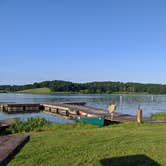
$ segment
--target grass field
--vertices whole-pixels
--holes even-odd
[[[79,124],[57,125],[52,125],[44,128],[45,131],[40,132],[36,132],[30,133],[30,141],[21,151],[9,164],[9,166],[19,166],[17,165],[32,166],[40,165],[45,166],[67,166],[69,165],[74,166],[78,165],[78,166],[82,165],[86,166],[89,165],[99,166],[97,165],[105,166],[109,165],[114,166],[153,166],[166,165],[166,124],[140,124],[130,123],[128,124],[119,124],[103,127],[101,128],[89,125]]]
[[[35,89],[30,89],[19,91],[17,91],[17,93],[21,93],[34,94],[76,94],[73,92],[74,93],[70,92],[53,92],[48,88],[33,88]]]
[[[18,91],[18,93],[30,93],[35,94],[36,93],[43,94],[47,94],[51,93],[51,90],[48,88],[36,88],[34,89],[29,89],[21,91]]]

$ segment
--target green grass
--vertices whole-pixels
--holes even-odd
[[[51,90],[48,88],[36,88],[34,89],[30,89],[19,91],[17,92],[20,93],[30,93],[35,94],[36,93],[43,94],[47,94],[51,93]]]
[[[17,93],[21,93],[34,94],[76,94],[73,92],[52,92],[51,89],[44,87],[46,88],[38,88],[30,89],[19,91],[17,91]]]
[[[166,122],[166,110],[165,112],[161,112],[155,113],[151,115],[151,118],[155,120],[165,120]]]
[[[149,166],[149,165],[153,166],[166,165],[166,124],[142,124],[131,123],[127,124],[112,125],[105,127],[100,128],[95,126],[80,124],[56,125],[51,125],[44,128],[42,132],[36,132],[30,133],[30,142],[26,144],[24,148],[16,156],[9,164],[9,166],[19,166],[17,165],[32,166],[39,165],[46,166],[65,166],[69,165],[73,166],[80,165],[88,166],[92,165],[97,166],[99,165],[104,166],[110,165],[110,158],[112,158],[111,164],[114,166],[123,166],[127,165],[132,166]]]

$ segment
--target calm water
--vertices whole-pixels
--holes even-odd
[[[127,113],[130,114],[135,115],[137,110],[138,105],[141,104],[143,111],[144,116],[148,116],[152,113],[163,111],[166,111],[166,95],[114,95],[80,95],[76,94],[68,95],[48,95],[28,94],[5,94],[1,93],[0,96],[0,103],[6,102],[23,103],[35,103],[52,102],[73,101],[82,101],[87,102],[87,105],[96,107],[98,108],[107,109],[108,105],[108,104],[111,100],[115,100],[115,101],[117,105],[117,112]],[[23,118],[39,116],[39,115],[44,117],[50,121],[53,121],[59,123],[63,122],[63,123],[67,122],[67,123],[71,121],[69,121],[54,117],[43,113],[23,114],[8,115],[3,113],[0,113],[0,120],[5,119],[12,117],[19,117]]]

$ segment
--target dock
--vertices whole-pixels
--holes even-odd
[[[39,104],[19,104],[13,103],[15,104],[2,104],[1,103],[0,108],[3,112],[10,113],[17,113],[32,112],[39,112],[41,108],[40,109],[41,105]]]
[[[128,114],[124,114],[116,112],[115,111],[113,119],[111,119],[110,115],[107,111],[107,110],[100,109],[84,105],[70,105],[70,103],[68,104],[60,104],[56,103],[58,104],[43,104],[44,108],[45,108],[44,111],[46,113],[51,113],[56,116],[57,115],[67,116],[78,115],[80,112],[83,113],[84,116],[91,117],[105,117],[105,119],[109,121],[122,122],[136,122],[137,120],[137,116],[130,115]]]
[[[137,116],[136,116],[115,112],[114,115],[113,119],[110,118],[110,114],[105,110],[88,106],[87,106],[85,102],[57,102],[55,103],[50,103],[30,104],[5,104],[1,104],[0,107],[1,111],[2,111],[9,114],[12,113],[21,113],[38,112],[42,112],[50,114],[55,116],[59,116],[66,119],[74,119],[75,117],[76,116],[81,115],[79,116],[94,117],[104,117],[107,121],[124,122],[133,122],[137,121]]]

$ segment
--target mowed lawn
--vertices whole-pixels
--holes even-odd
[[[104,165],[122,166],[126,165],[133,166],[153,166],[166,165],[166,124],[142,124],[131,123],[127,124],[118,124],[99,128],[94,126],[81,124],[53,125],[44,128],[45,131],[40,132],[36,132],[30,133],[31,138],[29,142],[25,146],[15,157],[9,164],[11,166],[16,166],[20,165],[27,166],[37,166],[41,165],[46,166],[57,166],[92,165],[96,166],[97,165],[106,166]]]

